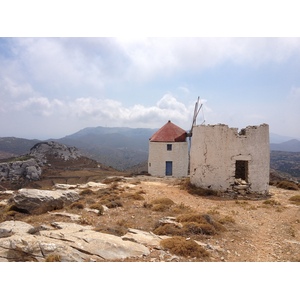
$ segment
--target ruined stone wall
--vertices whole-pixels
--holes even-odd
[[[166,161],[172,161],[173,168],[173,172],[172,177],[186,177],[188,173],[188,142],[172,142],[174,143],[168,142],[149,142],[148,172],[150,174],[153,176],[165,176],[166,168]],[[167,151],[167,144],[172,144],[172,151]]]
[[[232,189],[235,184],[236,179],[236,161],[242,161],[246,166],[246,177],[244,181],[246,181],[250,192],[255,192],[264,193],[268,192],[269,184],[270,157],[269,138],[269,127],[266,123],[259,126],[249,126],[239,132],[237,128],[230,128],[226,125],[219,125],[202,125],[194,127],[192,139],[190,157],[191,155],[190,169],[191,183],[197,186],[223,191]]]

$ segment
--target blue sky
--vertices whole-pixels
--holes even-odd
[[[38,32],[30,35],[30,29],[23,38],[21,34],[3,34],[0,40],[0,137],[11,136],[42,139],[63,137],[86,127],[103,126],[113,127],[118,126],[159,128],[169,120],[185,129],[190,129],[194,105],[199,95],[203,104],[203,109],[196,123],[214,124],[221,123],[234,127],[243,128],[249,125],[269,124],[271,132],[300,139],[300,38],[289,37],[277,38],[276,36],[264,37],[170,37],[146,38],[135,32],[130,36],[119,34],[94,38],[89,36],[77,38],[76,32],[67,33],[57,38]]]

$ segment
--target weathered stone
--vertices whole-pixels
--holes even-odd
[[[72,223],[56,222],[52,229],[39,231],[39,235],[30,234],[34,229],[34,227],[26,223],[18,221],[7,221],[0,224],[0,228],[15,232],[12,236],[0,238],[0,253],[1,261],[45,261],[51,255],[57,255],[61,261],[93,261],[118,260],[130,257],[139,257],[150,254],[149,250],[146,246],[130,241],[125,241],[120,237],[115,236],[94,231],[91,226],[84,226]]]
[[[0,177],[4,180],[17,180],[21,178],[21,177],[26,178],[30,180],[39,180],[41,175],[42,171],[38,163],[35,159],[32,158],[27,160],[9,162],[0,164]]]
[[[0,228],[0,238],[8,237],[12,235],[13,233],[12,229],[9,230],[4,228]]]
[[[155,247],[159,247],[160,243],[161,240],[167,237],[165,236],[160,236],[156,235],[151,232],[146,232],[141,230],[135,229],[130,228],[127,233],[123,236],[122,237],[123,240],[127,240],[134,241],[134,242],[146,245]]]
[[[52,191],[48,190],[28,189],[21,189],[9,200],[9,204],[13,205],[17,208],[31,214],[39,214],[44,213],[51,210],[60,209],[69,204],[79,199],[79,194],[74,191],[64,191],[58,190]]]

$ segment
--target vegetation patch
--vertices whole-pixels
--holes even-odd
[[[280,181],[277,185],[278,189],[279,188],[290,190],[299,190],[299,188],[297,184],[293,182],[284,180],[285,181]]]
[[[157,227],[152,231],[158,235],[169,235],[173,236],[194,237],[205,235],[214,235],[221,231],[225,230],[225,227],[219,222],[212,219],[210,215],[205,214],[187,213],[189,214],[184,214],[177,217],[175,221],[182,225],[180,227],[177,223],[158,224]]]
[[[144,202],[143,207],[145,208],[149,208],[154,211],[158,212],[162,212],[167,210],[171,208],[171,207],[175,205],[175,203],[169,198],[160,198],[152,201],[150,203]]]
[[[99,225],[94,228],[95,231],[104,233],[109,234],[111,234],[117,236],[121,236],[125,235],[128,231],[128,229],[126,227],[118,225],[108,226],[103,225]]]
[[[83,209],[85,205],[84,204],[82,201],[75,201],[77,202],[73,202],[70,206],[71,209]]]
[[[123,196],[121,197],[130,199],[135,200],[145,200],[145,198],[141,195],[145,193],[142,191],[137,191],[139,192],[131,193],[125,193],[121,195]]]
[[[90,189],[86,189],[82,190],[79,194],[82,196],[88,195],[92,195],[95,193]]]
[[[289,201],[293,203],[293,204],[300,205],[300,195],[296,195],[291,197],[290,196]]]
[[[225,216],[219,219],[218,222],[222,224],[235,223],[235,219],[231,216],[227,216],[229,215]]]
[[[45,262],[61,262],[61,258],[60,255],[56,254],[52,254],[48,255],[45,259]]]
[[[98,202],[91,204],[90,207],[91,209],[95,209],[98,210],[98,214],[101,215],[103,215],[104,211],[104,208],[102,204]]]
[[[280,202],[273,199],[269,199],[262,202],[264,203],[262,204],[274,206],[278,206],[282,204]]]
[[[118,182],[123,181],[123,177],[109,177],[105,178],[102,182],[106,184],[114,183]]]
[[[167,250],[171,253],[175,255],[186,257],[194,257],[202,259],[208,258],[209,254],[202,246],[198,245],[195,241],[191,240],[187,240],[186,238],[179,236],[175,236],[170,238],[165,239],[160,242],[161,247],[165,250]]]

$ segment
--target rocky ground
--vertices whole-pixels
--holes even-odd
[[[178,232],[174,229],[183,225],[176,219],[184,215],[198,214],[207,216],[212,224],[218,225],[212,231],[211,226],[208,232],[199,232],[195,224],[192,231],[186,232],[182,235],[185,241],[194,240],[205,250],[206,255],[198,256],[187,251],[181,255],[161,246],[157,243],[148,244],[149,253],[118,259],[109,258],[105,261],[148,262],[160,262],[164,261],[181,262],[193,262],[197,261],[220,262],[300,262],[300,207],[288,200],[291,196],[300,195],[299,191],[282,189],[270,186],[270,196],[261,198],[242,196],[234,199],[223,196],[199,196],[191,193],[185,189],[184,181],[172,178],[159,178],[147,176],[124,177],[120,176],[112,177],[100,180],[108,186],[101,190],[93,189],[93,184],[80,191],[80,200],[50,213],[36,214],[27,214],[20,211],[8,211],[3,203],[1,207],[1,222],[19,220],[27,223],[36,228],[40,226],[49,227],[56,222],[66,222],[91,227],[98,232],[116,236],[123,237],[127,234],[126,240],[135,241],[134,234],[128,235],[133,228],[151,234],[159,235],[158,228],[162,221],[177,224],[171,231],[163,230],[161,236],[177,236]],[[154,205],[155,201],[168,198],[174,204],[162,206]],[[99,203],[106,208],[101,214],[88,209],[99,207]],[[2,203],[9,196],[1,195]],[[41,189],[44,181],[39,181],[39,186]],[[45,181],[49,190],[49,182]]]

